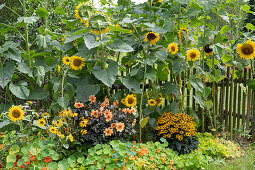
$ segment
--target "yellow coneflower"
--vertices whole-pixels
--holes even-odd
[[[71,57],[66,56],[64,57],[63,57],[62,61],[65,65],[69,66],[71,63]]]
[[[149,42],[150,45],[155,45],[158,40],[159,42],[160,37],[158,33],[152,32],[148,32],[145,36],[145,37],[144,41],[147,42]]]
[[[80,127],[82,127],[82,128],[87,126],[88,121],[89,120],[82,117],[82,119],[79,123]]]
[[[42,119],[39,119],[37,123],[40,127],[44,126],[44,125],[46,122],[44,118],[40,118]]]
[[[83,129],[81,131],[82,136],[83,135],[87,134],[87,130]]]
[[[69,136],[68,136],[70,141],[73,142],[74,140],[73,136],[71,135],[73,134],[69,134]]]
[[[53,121],[53,124],[57,126],[57,127],[61,127],[63,124],[62,120],[56,120],[58,121]]]
[[[168,49],[169,53],[173,54],[174,56],[178,51],[178,44],[174,42],[172,44],[171,42],[168,46]]]
[[[248,41],[247,39],[247,42],[243,44],[238,44],[236,48],[237,53],[238,53],[241,58],[249,59],[253,59],[255,56],[255,43],[249,39]]]
[[[84,65],[85,67],[85,59],[81,57],[76,56],[72,56],[71,58],[71,62],[70,65],[71,69],[76,70],[81,70]]]
[[[17,106],[13,106],[9,109],[9,113],[8,115],[10,120],[14,122],[18,122],[23,119],[24,119],[24,112],[22,108],[23,107]]]
[[[197,60],[200,56],[200,54],[199,50],[195,49],[190,49],[192,50],[187,51],[187,57],[189,61],[193,61]]]

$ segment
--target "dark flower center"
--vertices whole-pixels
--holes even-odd
[[[204,51],[207,53],[209,53],[213,51],[211,48],[208,47],[211,45],[207,44],[208,45],[204,46]]]
[[[15,118],[19,118],[21,115],[20,111],[19,110],[15,110],[12,112],[12,116]]]
[[[253,53],[254,51],[253,47],[249,44],[246,44],[242,46],[241,49],[242,53],[246,54],[244,55],[249,55]]]
[[[147,35],[147,39],[149,40],[153,40],[157,37],[156,36],[154,33],[150,33]]]
[[[134,100],[133,98],[128,98],[128,102],[129,104],[133,104]]]
[[[71,61],[68,59],[66,59],[66,62],[69,63]]]
[[[73,65],[76,66],[80,66],[82,64],[82,60],[80,59],[74,59],[73,61]]]
[[[175,51],[175,47],[173,45],[171,48],[172,51]]]
[[[196,53],[192,52],[190,55],[190,58],[196,58],[197,54],[196,56]]]

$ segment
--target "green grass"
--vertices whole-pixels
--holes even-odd
[[[225,164],[220,166],[215,165],[215,163],[213,162],[209,165],[208,169],[211,170],[216,170],[214,169],[221,170],[255,170],[255,146],[251,146],[253,147],[248,147],[248,149],[246,149],[247,154],[243,157],[238,158],[229,160],[227,160]]]

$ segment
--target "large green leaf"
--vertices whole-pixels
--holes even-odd
[[[108,64],[108,68],[104,69],[99,66],[95,66],[94,65],[93,70],[92,72],[97,79],[100,80],[106,85],[110,87],[113,85],[116,79],[116,77],[118,73],[118,66],[117,62],[110,60]]]
[[[203,101],[201,97],[202,96],[196,95],[194,96],[193,96],[198,103],[199,103],[200,107],[204,108],[205,106]]]
[[[8,119],[2,122],[0,122],[0,129],[10,124],[11,123]],[[0,111],[0,113],[1,113],[1,112]]]
[[[64,97],[59,97],[57,101],[57,102],[61,107],[66,108],[68,105],[69,100],[69,96],[68,95],[64,95]]]
[[[31,24],[37,21],[38,19],[38,17],[32,16],[30,17],[19,17],[18,20],[19,24],[20,23],[24,22],[25,23]]]
[[[144,23],[144,25],[148,26],[151,30],[159,34],[164,34],[168,31],[160,27],[154,25],[150,23]]]
[[[22,62],[20,63],[18,63],[18,69],[21,73],[28,74],[29,77],[33,77],[32,71],[30,69],[26,64],[27,63]]]
[[[140,124],[141,128],[144,128],[148,122],[149,118],[150,117],[145,117],[147,118],[142,118],[140,122]]]
[[[172,64],[172,68],[175,75],[177,75],[182,72],[186,70],[187,66],[188,65],[184,62],[174,61]]]
[[[39,7],[36,11],[37,14],[41,17],[48,18],[48,12],[45,8],[41,7]]]
[[[128,76],[125,78],[121,79],[121,82],[132,92],[139,94],[141,93],[140,84],[140,82],[136,79],[133,77]]]
[[[157,73],[155,69],[149,69],[149,71],[148,72],[144,74],[144,77],[152,81],[156,81],[157,77]]]
[[[167,54],[166,50],[158,50],[160,51],[155,51],[157,52],[153,53],[153,55],[163,61],[165,61],[167,56]]]
[[[100,85],[96,85],[88,84],[90,83],[86,80],[82,80],[78,85],[78,86],[76,90],[76,97],[79,102],[84,102],[84,103],[88,101],[89,97],[89,96],[94,95],[96,95],[100,90]]]
[[[114,43],[113,41],[113,43],[106,46],[107,48],[114,51],[125,52],[131,52],[135,50],[130,46],[132,45],[130,45],[125,42],[121,40],[117,39],[117,41],[116,39]]]
[[[29,89],[27,87],[27,83],[24,81],[20,81],[16,84],[11,84],[10,83],[9,88],[12,93],[13,94],[17,97],[21,99],[28,99],[28,97],[30,93]]]
[[[165,83],[164,87],[162,89],[162,94],[165,95],[173,95],[177,98],[180,98],[180,94],[179,87],[177,85],[170,83],[172,82],[169,82]]]
[[[48,97],[50,93],[47,91],[45,91],[47,90],[42,88],[40,89],[36,89],[31,91],[28,98],[31,100],[42,100]]]
[[[101,45],[101,43],[97,41],[95,35],[91,34],[88,34],[83,37],[84,39],[85,44],[89,50],[93,48],[95,48]]]
[[[189,80],[190,84],[197,90],[201,92],[203,92],[203,88],[204,88],[203,84],[200,79],[196,78],[193,78]]]
[[[6,67],[0,68],[0,83],[2,88],[4,88],[11,80],[15,71],[15,64],[12,62],[7,62],[5,66]]]

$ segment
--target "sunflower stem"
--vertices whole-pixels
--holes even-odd
[[[141,122],[143,115],[142,116],[143,108],[142,110],[143,100],[144,93],[145,83],[146,79],[144,75],[144,77],[142,87],[142,92],[140,102],[139,116],[139,120],[140,124],[139,125],[139,141],[142,142],[142,133]],[[144,74],[146,73],[147,69],[147,64],[145,64],[144,67],[145,67]]]
[[[68,69],[66,70],[65,70],[62,81],[61,86],[61,92],[62,96],[61,96],[63,103],[64,101],[64,84],[66,73],[67,73],[69,69]],[[64,109],[66,109],[65,107]]]

